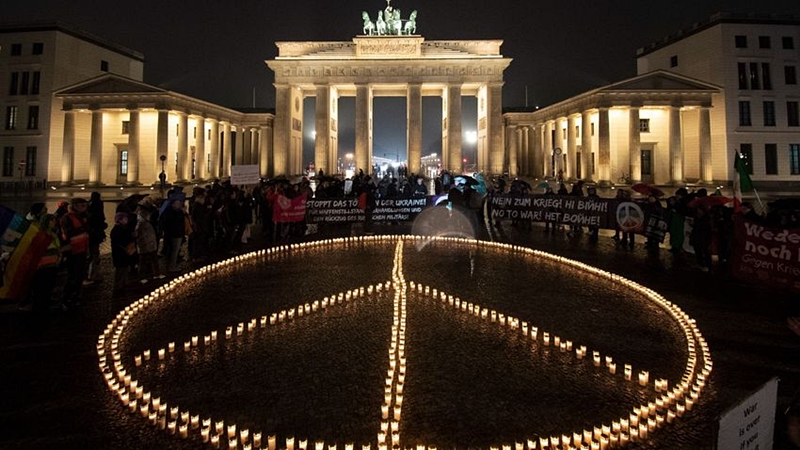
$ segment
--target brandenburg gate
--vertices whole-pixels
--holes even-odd
[[[276,58],[265,62],[275,74],[276,106],[274,126],[274,172],[290,174],[302,172],[303,101],[304,97],[316,97],[315,124],[315,165],[329,174],[336,173],[338,156],[338,98],[355,96],[355,167],[369,173],[372,166],[373,130],[373,97],[406,97],[407,156],[409,173],[420,173],[422,152],[422,96],[438,96],[442,98],[442,166],[452,171],[460,173],[462,150],[462,119],[461,96],[477,96],[478,134],[477,160],[478,170],[490,173],[502,173],[505,168],[502,104],[503,73],[512,60],[500,54],[501,40],[427,41],[410,26],[417,14],[413,11],[410,20],[399,21],[399,10],[395,10],[397,25],[393,33],[380,28],[383,11],[379,12],[378,30],[364,11],[364,34],[354,37],[351,42],[276,42],[279,51]],[[392,7],[387,7],[387,18]]]

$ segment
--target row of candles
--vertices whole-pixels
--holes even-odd
[[[407,287],[402,268],[403,260],[403,240],[399,239],[395,248],[392,273],[392,280],[394,287],[392,331],[390,340],[389,363],[384,389],[384,402],[381,408],[381,416],[380,429],[377,434],[377,442],[379,450],[398,447],[400,443],[400,432],[399,427],[404,396],[404,387],[406,372],[405,340],[407,301]]]
[[[298,250],[353,243],[384,243],[397,241],[393,273],[395,299],[390,358],[384,402],[381,408],[381,429],[378,435],[378,449],[399,448],[399,425],[403,399],[403,384],[405,377],[405,325],[406,287],[402,272],[402,244],[404,240],[429,241],[431,237],[411,236],[372,236],[333,239],[283,246],[242,255],[204,267],[182,276],[159,288],[125,308],[107,327],[98,340],[99,365],[110,388],[132,412],[138,412],[156,426],[183,437],[189,437],[191,430],[200,430],[200,439],[217,448],[225,444],[225,430],[228,448],[260,448],[262,434],[243,429],[236,433],[236,424],[225,425],[221,420],[211,427],[211,419],[203,419],[201,427],[199,415],[191,415],[176,406],[167,407],[158,397],[153,398],[128,372],[119,353],[119,341],[126,326],[133,317],[153,303],[165,300],[179,286],[223,268],[234,267],[255,258],[288,254]],[[682,381],[669,391],[667,379],[656,379],[654,385],[656,391],[666,393],[632,410],[628,417],[613,421],[611,426],[603,426],[570,435],[543,437],[513,444],[514,449],[548,449],[572,445],[576,448],[615,448],[647,437],[648,433],[681,416],[698,400],[712,369],[709,349],[694,321],[674,305],[653,291],[614,274],[571,260],[524,247],[459,238],[438,237],[434,240],[462,245],[466,244],[525,253],[579,269],[626,286],[667,311],[683,329],[687,340],[688,358]],[[440,298],[458,309],[522,332],[533,339],[538,339],[538,329],[516,318],[507,316],[410,282],[411,290]],[[292,319],[355,298],[373,294],[373,285],[337,294],[325,299],[260,318],[260,327]],[[237,324],[235,331],[237,336],[255,329],[259,323],[258,318]],[[562,351],[572,352],[573,342],[552,335],[552,344]],[[288,437],[284,449],[307,449],[308,441]],[[156,352],[160,360],[176,350],[173,342]],[[199,346],[200,337],[194,336],[184,343],[184,351]],[[649,385],[649,373],[641,370],[637,379],[642,386]],[[150,350],[134,358],[136,366],[151,358]],[[613,375],[616,371],[616,363],[606,355],[604,364]],[[206,346],[218,339],[218,333],[213,331],[202,339]],[[269,436],[264,448],[275,449],[278,444],[275,436]],[[576,357],[583,358],[588,354],[585,346],[575,346]],[[542,344],[551,345],[551,335],[542,331]],[[593,363],[599,367],[602,361],[599,352],[593,351]],[[625,379],[632,380],[632,368],[625,364]],[[314,450],[325,450],[325,442],[315,441]],[[226,339],[232,338],[235,329],[229,326],[225,331]],[[377,292],[390,287],[390,282],[374,287]],[[502,445],[494,448],[511,449],[512,445]],[[436,448],[417,445],[417,450]],[[354,444],[345,444],[346,450],[354,449]],[[336,450],[336,445],[327,444],[328,450]],[[361,448],[370,449],[370,443]]]

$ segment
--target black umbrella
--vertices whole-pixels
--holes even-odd
[[[458,175],[454,177],[455,184],[459,185],[463,184],[470,185],[475,185],[479,184],[478,180],[470,176],[464,175]]]
[[[776,200],[768,202],[769,206],[775,209],[782,210],[800,210],[800,198],[781,198]]]

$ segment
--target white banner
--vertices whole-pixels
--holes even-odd
[[[260,182],[259,165],[232,165],[230,168],[231,177],[230,179],[231,185],[250,185],[257,184]]]

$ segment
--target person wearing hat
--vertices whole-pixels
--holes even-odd
[[[63,290],[61,304],[63,308],[72,308],[80,305],[81,288],[87,272],[87,259],[89,243],[88,220],[87,214],[88,202],[83,198],[73,198],[70,203],[69,211],[60,219],[61,236],[64,243],[69,246],[64,255],[66,260],[65,264],[67,268],[67,278]]]

